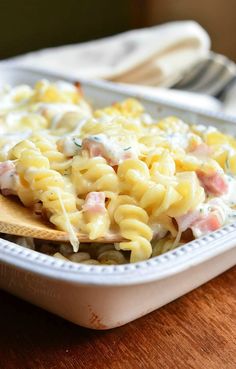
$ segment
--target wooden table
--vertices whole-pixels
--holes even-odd
[[[0,369],[78,369],[83,368],[90,369],[136,369],[140,368],[151,369],[189,369],[194,368],[205,369],[236,369],[236,268],[234,268],[194,291],[170,304],[138,320],[120,328],[108,331],[93,331],[79,327],[18,299],[4,292],[0,292]]]

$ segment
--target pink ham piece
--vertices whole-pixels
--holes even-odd
[[[134,154],[132,150],[124,150],[120,148],[118,144],[114,142],[109,142],[109,144],[102,141],[101,138],[102,135],[99,136],[96,141],[95,137],[87,138],[83,139],[82,144],[82,150],[87,150],[89,154],[90,157],[95,157],[99,156],[104,158],[107,162],[109,165],[114,166],[118,165],[120,162],[130,158],[134,157]]]
[[[189,150],[190,153],[197,156],[208,156],[210,155],[212,151],[210,147],[206,144],[204,143],[202,143]]]
[[[0,176],[1,176],[7,172],[9,172],[13,170],[15,171],[15,166],[13,162],[9,161],[5,161],[5,162],[0,163]]]
[[[92,140],[88,138],[85,138],[82,143],[82,150],[87,150],[89,154],[90,157],[100,156],[107,160],[108,163],[112,165],[113,164],[114,165],[118,164],[118,162],[110,157],[103,143],[98,141]]]
[[[130,159],[134,157],[134,155],[132,151],[126,151],[122,156],[122,157],[123,162],[125,160]]]
[[[204,215],[200,213],[200,210],[195,210],[176,218],[175,219],[177,223],[179,231],[184,232],[188,229],[191,229],[196,237],[199,237],[209,232],[210,232],[214,231],[218,229],[223,225],[221,221],[220,220],[220,215],[218,211],[214,210]]]
[[[83,206],[83,211],[94,213],[103,213],[106,211],[105,204],[105,193],[103,192],[91,192],[87,194],[84,205]]]
[[[199,220],[200,221],[195,222],[192,228],[193,233],[197,236],[202,236],[208,233],[216,230],[219,229],[222,225],[220,221],[216,211],[210,213],[206,216]]]
[[[183,232],[189,228],[199,219],[200,215],[200,214],[199,210],[193,210],[195,211],[191,211],[185,214],[175,218],[176,222],[177,222],[178,228],[181,232]]]
[[[15,166],[13,162],[9,161],[5,161],[5,162],[0,163],[0,188],[3,194],[7,196],[8,195],[15,195],[16,193],[16,185],[18,176],[16,173]]]
[[[222,174],[218,172],[215,172],[207,173],[203,171],[199,170],[196,171],[198,178],[200,181],[202,186],[204,187],[205,191],[216,196],[218,196],[222,195],[228,191],[228,184],[226,180]]]
[[[5,188],[1,189],[3,195],[5,196],[16,195],[16,192],[12,189],[3,189]]]

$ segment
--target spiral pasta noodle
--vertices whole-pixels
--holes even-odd
[[[159,240],[155,242],[153,242],[153,247],[152,256],[157,256],[174,249],[180,245],[175,243],[175,239],[169,237],[165,237],[165,238]]]
[[[116,174],[113,168],[109,166],[104,158],[100,157],[89,158],[87,157],[77,156],[73,158],[72,167],[72,181],[74,184],[78,195],[83,195],[93,191],[109,191],[118,192],[118,179]]]
[[[61,175],[57,171],[50,169],[49,160],[38,151],[30,149],[24,149],[21,153],[17,163],[18,172],[29,185],[36,195],[35,200],[41,201],[43,205],[50,213],[49,220],[60,229],[69,232],[72,243],[75,249],[78,249],[78,241],[75,235],[74,229],[68,216],[68,214],[79,213],[77,210],[75,198],[71,193],[65,191],[65,184]]]
[[[68,170],[71,166],[72,159],[70,159],[66,158],[64,154],[58,151],[56,143],[54,143],[52,139],[44,137],[41,135],[34,135],[31,139],[31,140],[40,151],[42,154],[48,158],[50,164],[50,168],[59,172],[63,174],[67,173]]]
[[[130,159],[125,161],[119,166],[118,171],[118,176],[124,181],[124,185],[132,191],[132,195],[136,198],[142,208],[146,209],[152,216],[157,216],[164,212],[174,203],[181,197],[175,189],[170,185],[167,189],[163,184],[152,182],[150,175],[149,170],[146,164],[139,160],[134,160]]]
[[[128,250],[132,252],[130,258],[131,262],[141,261],[150,257],[152,252],[152,248],[150,242],[152,238],[152,231],[148,224],[148,216],[144,209],[134,205],[120,205],[117,209],[114,214],[115,221],[119,226],[121,235],[125,238],[129,240],[128,242],[120,242],[119,246],[121,250]]]
[[[158,119],[149,115],[139,101],[131,98],[94,110],[86,100],[79,85],[58,81],[52,83],[46,80],[41,80],[34,87],[20,86],[3,90],[0,97],[0,190],[4,196],[17,195],[25,207],[31,207],[33,213],[47,219],[58,229],[68,233],[73,248],[51,244],[35,246],[56,257],[75,262],[98,265],[103,264],[120,264],[128,261],[138,262],[171,250],[184,243],[218,229],[236,218],[236,138],[222,132],[215,127],[189,124],[178,117],[169,117]],[[113,245],[98,244],[112,234],[119,236],[122,241]],[[80,245],[76,235],[80,232],[88,237],[89,245]],[[27,245],[25,240],[22,244]]]

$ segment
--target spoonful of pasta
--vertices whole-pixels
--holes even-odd
[[[3,233],[20,236],[29,237],[45,240],[58,241],[66,241],[70,242],[70,237],[69,233],[62,231],[54,229],[49,224],[45,222],[41,219],[33,215],[32,210],[23,206],[20,203],[9,197],[6,197],[0,194],[0,232]],[[110,233],[103,237],[98,238],[92,242],[100,243],[111,243],[118,242],[122,241],[122,237],[118,234],[114,234]],[[76,233],[76,236],[80,242],[83,242],[87,243],[92,241],[87,234],[80,233]]]

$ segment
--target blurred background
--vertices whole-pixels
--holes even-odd
[[[235,42],[236,24],[235,20],[236,0],[116,0],[69,0],[65,1],[51,0],[25,0],[21,1],[15,0],[0,0],[0,32],[1,38],[0,59],[18,55],[26,52],[59,45],[82,42],[115,34],[127,30],[160,24],[168,21],[192,19],[200,23],[208,32],[212,41],[212,49],[216,52],[221,53],[236,61],[236,47]]]

